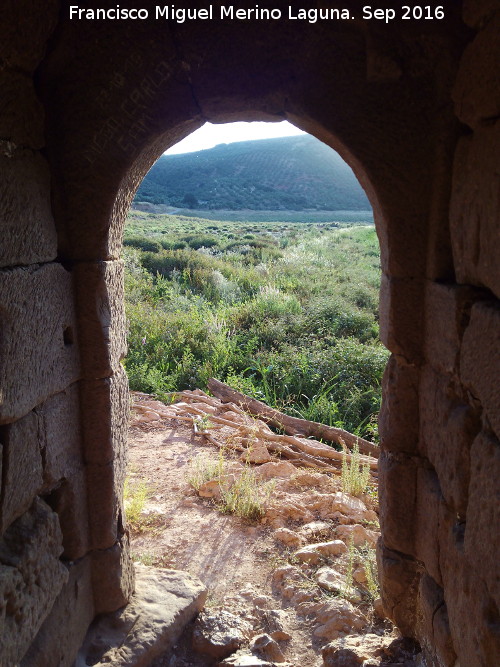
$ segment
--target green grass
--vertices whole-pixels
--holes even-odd
[[[125,362],[131,389],[162,395],[172,391],[205,387],[211,375],[287,413],[341,427],[364,436],[376,435],[375,421],[380,405],[380,381],[388,354],[378,340],[378,294],[380,279],[380,263],[377,237],[373,226],[339,227],[335,224],[222,222],[132,211],[127,224],[124,250],[129,352]]]

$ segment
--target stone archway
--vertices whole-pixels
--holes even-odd
[[[12,2],[3,40],[6,99],[1,146],[5,173],[5,238],[0,285],[0,307],[5,314],[2,332],[0,435],[3,452],[1,527],[4,534],[1,558],[6,594],[6,623],[0,643],[9,663],[16,664],[31,646],[22,666],[47,664],[39,656],[59,654],[61,664],[69,664],[93,616],[126,603],[134,586],[121,505],[127,401],[126,381],[120,362],[125,352],[121,265],[118,258],[124,217],[136,186],[161,151],[206,121],[288,119],[338,150],[354,169],[373,202],[382,252],[383,276],[381,315],[383,341],[393,354],[384,381],[384,405],[381,419],[382,541],[379,552],[384,604],[404,632],[417,637],[434,665],[491,665],[499,657],[498,535],[491,536],[489,527],[498,524],[499,437],[498,348],[500,282],[495,252],[498,212],[496,151],[498,146],[498,85],[494,79],[499,14],[491,3],[464,3],[464,25],[458,4],[449,2],[442,22],[380,24],[361,20],[296,25],[290,21],[253,23],[78,22],[69,20],[65,2],[59,14],[54,3],[22,13]],[[31,37],[20,47],[11,25],[20,25]],[[27,529],[33,537],[27,547],[19,539]],[[480,572],[473,568],[478,553],[483,566]],[[73,342],[63,334],[71,327]]]

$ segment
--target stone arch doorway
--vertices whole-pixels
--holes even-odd
[[[4,41],[9,84],[24,94],[11,97],[14,114],[4,113],[6,138],[2,145],[11,201],[0,306],[12,317],[0,369],[5,386],[0,413],[3,446],[2,529],[7,534],[18,520],[52,527],[37,533],[38,557],[26,553],[26,567],[43,562],[50,585],[36,593],[26,591],[18,607],[34,609],[21,634],[11,625],[2,639],[9,651],[6,660],[16,664],[30,646],[57,645],[63,627],[67,655],[74,653],[93,615],[124,604],[133,586],[120,505],[127,396],[120,360],[125,350],[119,250],[123,220],[134,189],[152,162],[165,148],[207,120],[287,118],[340,151],[357,174],[373,203],[382,252],[383,274],[381,320],[382,340],[393,354],[386,375],[381,427],[383,446],[380,475],[383,480],[381,566],[384,603],[405,634],[416,635],[434,664],[494,665],[500,652],[497,628],[500,622],[496,554],[498,536],[490,537],[488,529],[497,519],[498,476],[486,473],[498,467],[499,436],[496,346],[500,290],[494,254],[496,203],[483,207],[495,182],[498,104],[486,91],[497,90],[489,66],[496,61],[498,14],[491,4],[449,3],[443,21],[378,23],[359,20],[315,23],[267,22],[165,24],[160,21],[126,23],[70,21],[66,11],[52,5],[14,16],[4,26],[22,24],[30,36],[22,53],[12,36]],[[51,515],[42,503],[62,479],[69,480]],[[38,471],[23,485],[24,460],[39,461]],[[19,193],[26,190],[36,206],[26,209]],[[65,345],[64,330],[73,330],[73,344]],[[478,574],[472,564],[478,554],[484,568]],[[57,562],[62,541],[65,575]],[[478,187],[469,185],[479,173]]]

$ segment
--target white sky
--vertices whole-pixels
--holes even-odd
[[[278,122],[238,122],[218,125],[207,123],[187,137],[167,150],[165,154],[170,155],[198,151],[210,148],[220,144],[259,139],[306,134],[286,121]]]

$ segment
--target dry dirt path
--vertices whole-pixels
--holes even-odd
[[[214,499],[200,498],[189,482],[194,460],[201,455],[218,458],[218,451],[201,436],[194,434],[191,425],[176,419],[164,419],[143,423],[133,419],[129,434],[128,465],[129,500],[137,495],[137,489],[147,487],[148,495],[140,514],[131,527],[131,545],[133,557],[144,564],[184,570],[200,578],[209,589],[206,614],[216,614],[223,610],[250,624],[251,631],[247,633],[247,644],[252,635],[279,629],[279,646],[288,664],[294,667],[321,667],[321,649],[329,640],[357,630],[332,624],[334,605],[348,605],[356,627],[385,637],[386,645],[396,637],[391,625],[374,615],[373,606],[362,600],[360,613],[353,605],[319,589],[312,577],[318,566],[331,564],[331,559],[322,559],[312,568],[311,562],[301,562],[291,555],[298,546],[334,539],[339,525],[357,524],[363,516],[352,519],[331,507],[328,512],[324,510],[325,499],[339,494],[340,480],[337,476],[315,475],[306,471],[278,482],[269,512],[261,523],[253,523],[219,511]],[[219,660],[192,650],[192,628],[187,628],[173,655],[160,659],[155,667],[201,667],[219,664]],[[301,540],[300,544],[287,545],[275,538],[281,526]],[[321,530],[318,535],[306,532],[319,521]],[[227,458],[237,460],[239,453],[226,454]],[[374,512],[369,508],[365,516],[373,519]],[[318,631],[318,617],[323,619],[324,625]],[[407,664],[390,659],[390,664]]]

